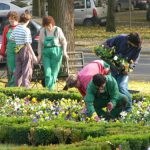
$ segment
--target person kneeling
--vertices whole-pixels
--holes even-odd
[[[122,111],[125,111],[126,107],[129,105],[129,101],[127,97],[119,92],[118,85],[116,81],[113,76],[109,75],[95,74],[97,75],[94,75],[92,80],[89,83],[86,90],[86,95],[84,98],[87,110],[87,114],[93,119],[96,121],[100,121],[100,117],[104,117],[107,119],[120,117],[119,116]],[[106,108],[106,111],[103,109]]]

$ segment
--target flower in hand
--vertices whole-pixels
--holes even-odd
[[[107,105],[107,111],[110,111],[108,112],[112,111],[113,107],[112,101],[111,103],[110,101]]]
[[[91,119],[97,122],[101,121],[100,120],[99,116],[95,113],[97,112],[93,113],[93,116],[92,114]]]

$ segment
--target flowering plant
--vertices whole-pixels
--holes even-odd
[[[44,99],[40,101],[37,101],[37,99],[29,95],[24,98],[20,99],[16,96],[7,98],[4,103],[0,106],[0,116],[5,116],[9,117],[13,116],[20,117],[28,117],[34,122],[52,120],[59,119],[63,120],[82,121],[89,122],[93,121],[92,119],[87,116],[87,110],[83,101],[78,102],[77,100],[66,99],[62,98],[62,99],[58,101],[58,100],[51,101],[47,99]],[[143,99],[143,101],[134,100],[132,111],[132,112],[129,113],[123,112],[120,114],[120,118],[116,121],[129,123],[130,122],[136,123],[140,123],[144,125],[150,123],[150,103],[149,99]],[[106,122],[105,118],[100,117],[100,122]],[[102,111],[106,111],[106,107],[104,107]]]
[[[99,57],[105,61],[119,73],[121,73],[125,71],[126,72],[131,72],[133,69],[130,64],[134,63],[133,62],[132,60],[127,60],[124,58],[120,56],[115,53],[115,47],[109,48],[104,47],[104,45],[101,45],[94,48],[94,50],[95,54]]]

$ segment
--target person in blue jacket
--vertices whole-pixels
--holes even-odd
[[[111,38],[107,40],[103,43],[106,48],[110,48],[115,47],[116,51],[115,50],[115,54],[121,57],[126,59],[129,62],[133,62],[130,64],[130,68],[134,68],[138,62],[140,56],[141,48],[141,40],[140,35],[136,32],[132,32],[134,33],[126,34],[122,34],[115,37]],[[124,94],[128,97],[130,104],[126,109],[126,111],[131,111],[132,109],[132,99],[131,95],[128,90],[128,82],[129,78],[128,73],[127,71],[119,72],[117,72],[112,66],[111,71],[112,75],[113,75],[117,82],[119,87],[120,92]]]

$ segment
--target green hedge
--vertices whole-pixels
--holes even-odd
[[[94,143],[110,141],[114,146],[118,146],[120,144],[124,143],[128,143],[128,145],[130,145],[131,150],[134,150],[131,146],[135,147],[135,145],[139,147],[147,147],[148,144],[150,144],[149,140],[150,138],[150,126],[141,126],[137,124],[131,124],[115,123],[111,122],[107,123],[97,123],[93,122],[89,123],[58,120],[43,122],[35,123],[31,123],[29,119],[20,117],[18,118],[10,117],[12,118],[1,117],[0,120],[0,143],[19,144],[30,144],[35,146],[39,145],[60,144],[69,144],[79,142],[85,140],[89,142]],[[140,149],[143,150],[145,149]]]
[[[4,104],[3,103],[7,97],[5,94],[0,92],[0,104]]]
[[[70,91],[68,92],[64,92],[66,91],[59,92],[55,91],[51,92],[45,89],[34,89],[30,90],[32,89],[19,88],[15,87],[17,88],[12,87],[14,88],[0,88],[0,92],[3,93],[8,96],[14,96],[14,95],[20,98],[23,98],[27,96],[28,95],[32,96],[30,97],[35,97],[39,100],[41,100],[47,98],[50,100],[59,100],[63,98],[67,99],[71,99],[80,101],[82,99],[81,95],[77,92]]]
[[[79,92],[75,91],[71,91],[71,90],[67,92],[65,91],[58,92],[56,91],[51,92],[45,89],[34,89],[30,90],[32,89],[18,88],[14,88],[14,87],[12,88],[0,88],[0,92],[8,96],[14,96],[14,95],[20,98],[23,98],[27,96],[28,95],[32,96],[30,97],[35,97],[39,100],[41,100],[47,98],[50,100],[59,100],[63,98],[68,99],[78,100],[78,101],[82,100],[82,97]],[[136,100],[143,100],[145,98],[150,100],[150,94],[140,93],[136,93],[138,94],[133,94],[133,98],[131,99]]]

